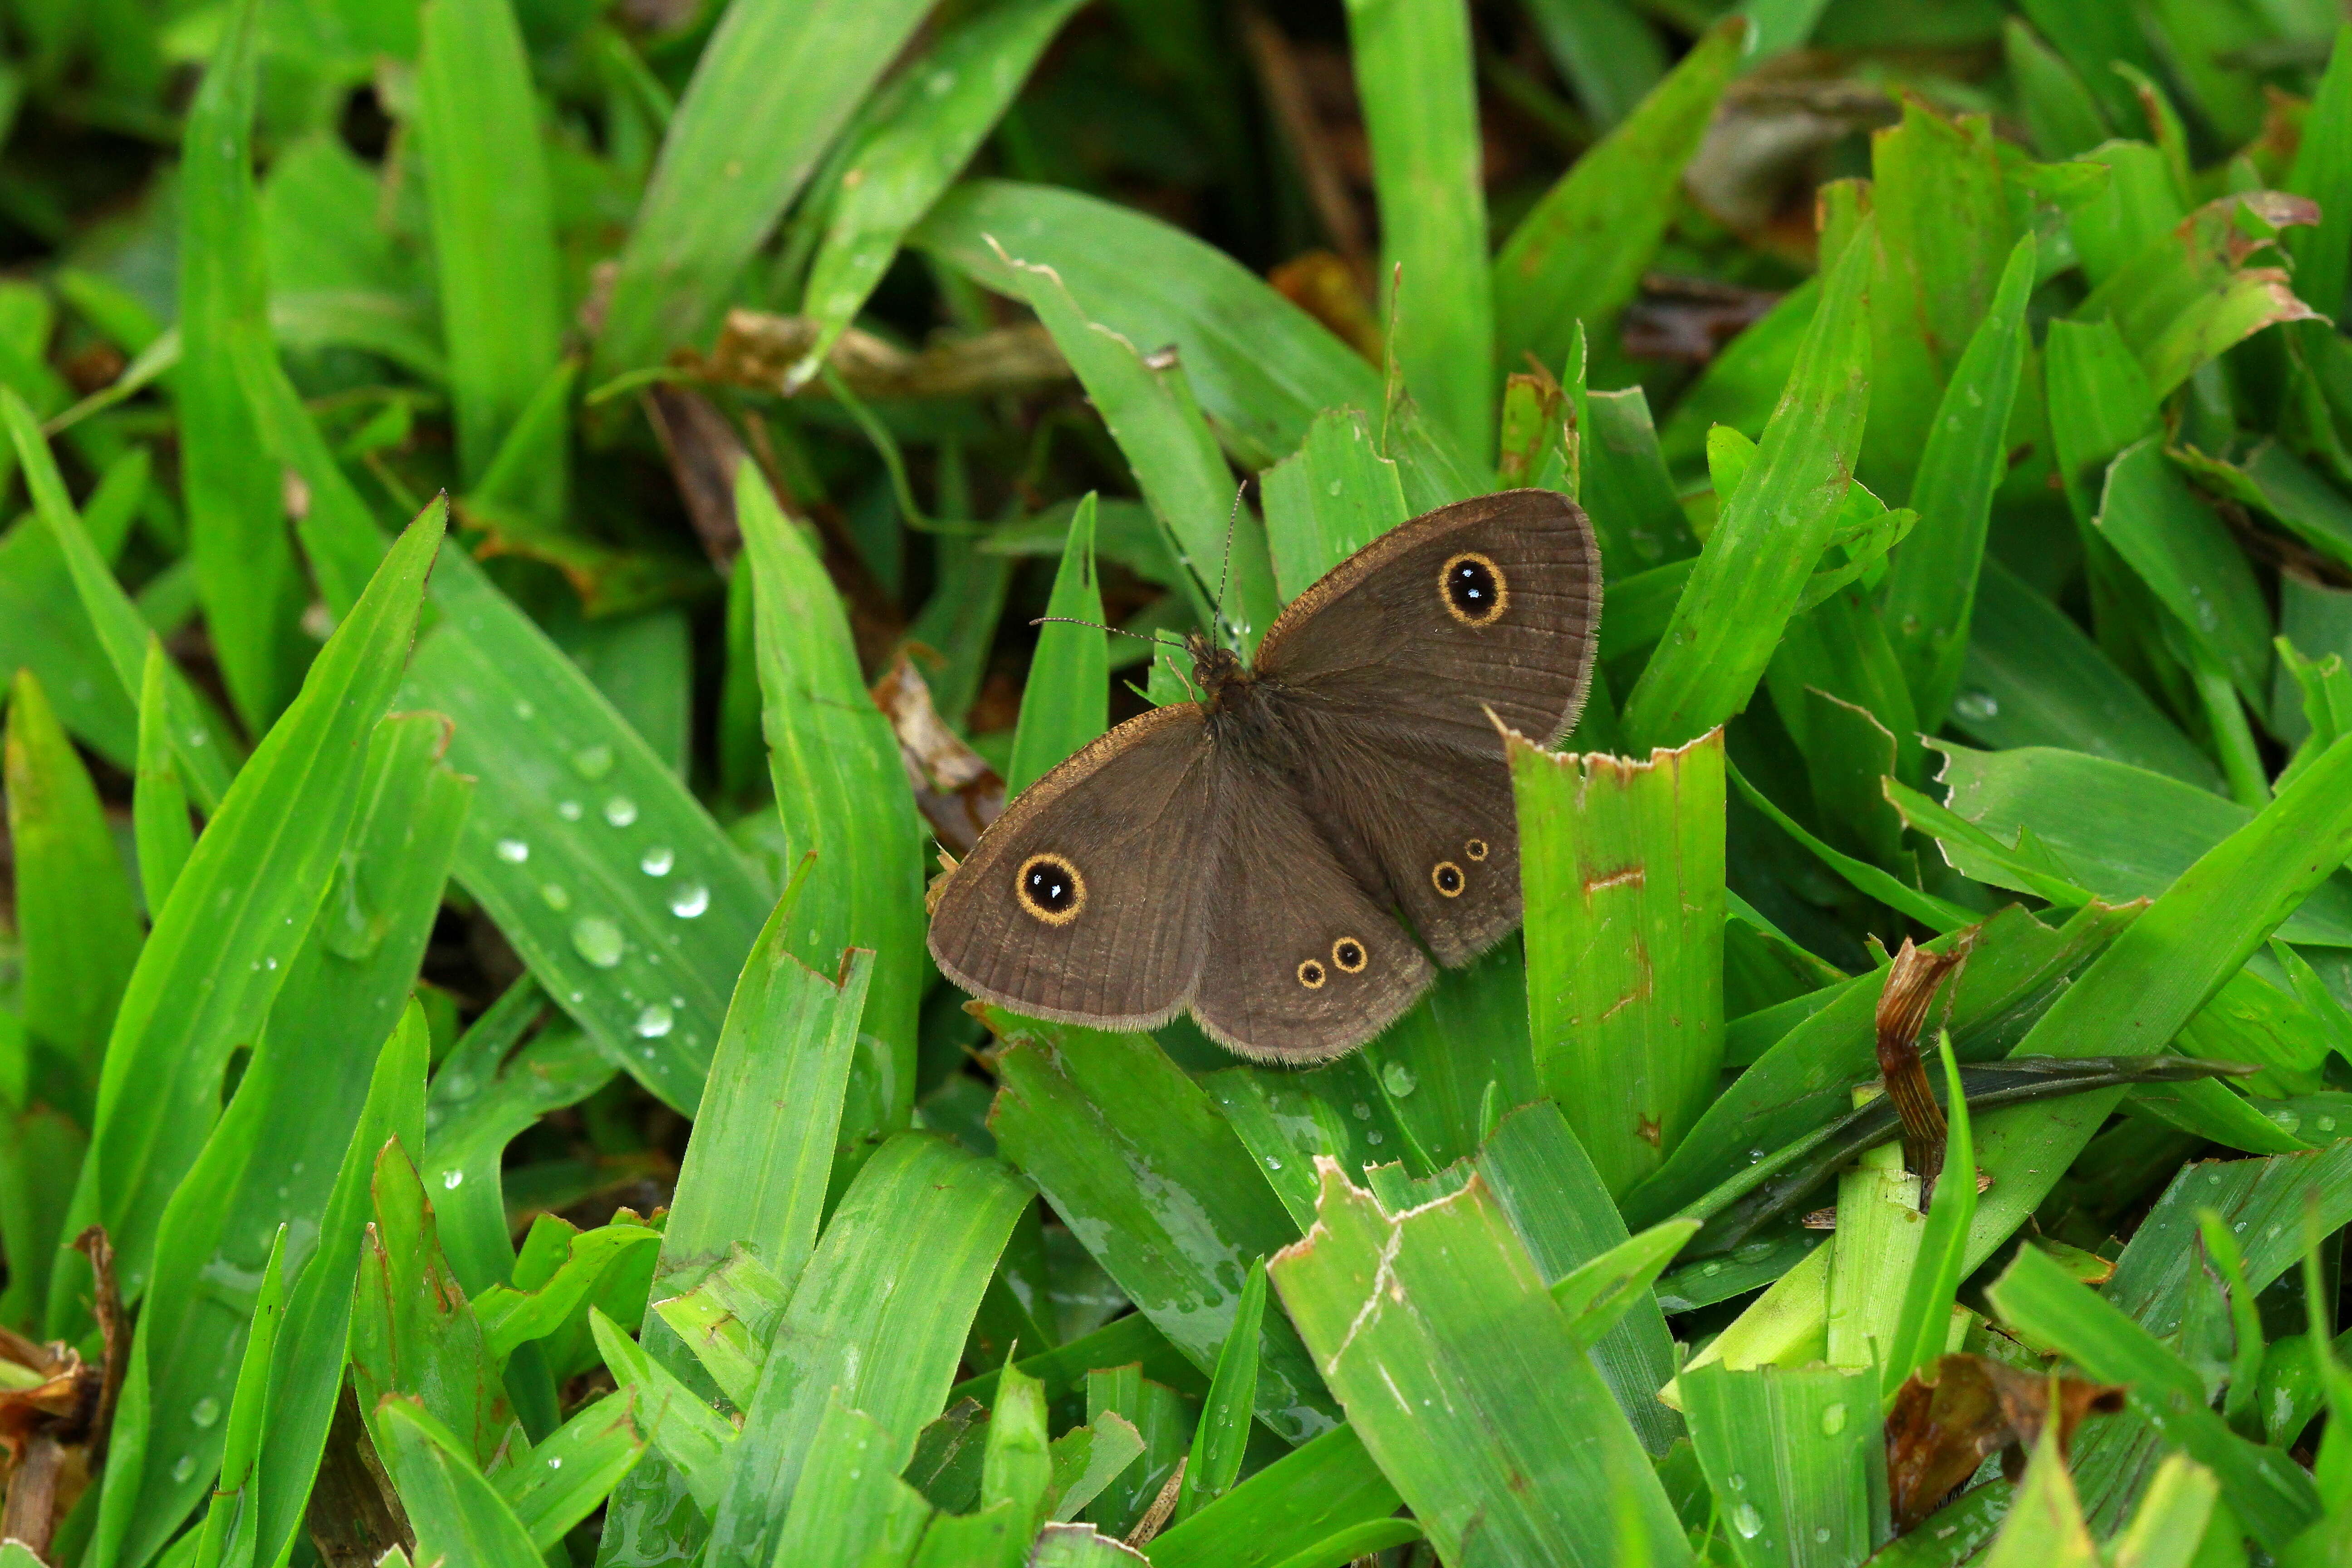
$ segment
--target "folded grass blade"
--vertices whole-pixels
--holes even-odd
[[[1108,729],[1108,658],[1095,550],[1096,497],[1090,491],[1074,513],[1046,610],[1049,624],[1041,627],[1026,682],[1005,784],[1008,799]]]
[[[1630,1426],[1574,1339],[1529,1256],[1482,1181],[1407,1213],[1390,1214],[1325,1160],[1318,1224],[1307,1238],[1278,1255],[1270,1271],[1286,1306],[1360,1433],[1446,1561],[1466,1564],[1545,1561],[1570,1564],[1613,1563],[1612,1526],[1624,1521],[1659,1565],[1690,1561],[1683,1531]],[[1524,1397],[1531,1384],[1548,1391],[1541,1401]]]

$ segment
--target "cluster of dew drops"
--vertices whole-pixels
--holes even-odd
[[[706,883],[687,877],[668,881],[677,869],[675,851],[667,845],[656,844],[645,847],[637,860],[638,870],[646,877],[667,881],[666,900],[670,913],[679,921],[697,921],[709,909],[711,894]],[[583,911],[573,920],[570,932],[574,952],[600,971],[616,968],[626,954],[626,942],[620,926],[605,915]],[[633,1024],[634,1033],[647,1042],[642,1053],[649,1061],[657,1056],[652,1042],[668,1036],[676,1026],[676,1009],[685,1006],[684,997],[673,996],[668,1001],[644,1004]],[[612,747],[597,742],[571,753],[571,767],[586,784],[594,784],[610,773],[615,761]],[[596,809],[604,823],[616,831],[629,829],[638,821],[639,806],[630,795],[618,792],[609,795]],[[495,841],[495,854],[509,865],[527,865],[532,850],[527,838],[510,834]],[[573,900],[568,888],[551,880],[538,889],[543,903],[558,913],[569,912]],[[554,813],[564,823],[578,823],[588,814],[580,799],[564,796],[555,801]],[[516,718],[529,721],[535,711],[528,702],[515,704]],[[658,966],[659,954],[647,954],[647,963]],[[637,999],[625,988],[622,995],[630,1002]],[[672,932],[668,942],[677,946],[680,937]],[[576,1004],[583,998],[576,992],[570,999]]]

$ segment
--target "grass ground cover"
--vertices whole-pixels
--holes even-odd
[[[2336,1564],[2352,1541],[2352,1330],[2342,1314],[2352,1186],[2352,28],[2326,0],[7,0],[0,8],[0,569],[7,895],[0,949],[0,1568],[1383,1568]],[[1410,516],[1521,485],[1570,494],[1592,518],[1607,587],[1592,697],[1570,735],[1512,741],[1526,926],[1356,1053],[1307,1072],[1245,1066],[1187,1025],[1118,1036],[968,1005],[925,954],[925,881],[1016,794],[1113,724],[1187,692],[1156,637],[1225,621],[1244,652],[1307,584]]]

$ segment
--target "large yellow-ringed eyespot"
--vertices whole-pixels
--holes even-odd
[[[1448,558],[1441,571],[1438,584],[1440,600],[1450,616],[1464,626],[1484,627],[1499,619],[1507,608],[1509,595],[1507,578],[1499,566],[1488,555],[1467,551]]]
[[[1310,958],[1304,961],[1297,966],[1297,974],[1301,984],[1309,989],[1319,989],[1327,984],[1328,976],[1322,963],[1318,960]]]
[[[1485,861],[1490,852],[1488,844],[1485,839],[1475,837],[1465,841],[1464,852],[1466,858],[1474,862]]]
[[[1351,937],[1341,937],[1334,942],[1332,950],[1333,963],[1341,971],[1351,974],[1360,973],[1368,964],[1368,952],[1361,942]]]
[[[1431,871],[1432,884],[1442,896],[1452,898],[1459,897],[1466,886],[1465,876],[1459,866],[1449,860],[1438,862]]]
[[[1087,895],[1085,880],[1069,859],[1051,852],[1031,855],[1021,866],[1015,875],[1015,894],[1024,910],[1048,925],[1062,926],[1075,920],[1085,905]]]

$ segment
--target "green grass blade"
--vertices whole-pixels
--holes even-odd
[[[1253,1261],[1218,1362],[1195,1433],[1173,1520],[1181,1521],[1231,1490],[1240,1469],[1252,1428],[1266,1281],[1264,1260]]]
[[[247,335],[268,341],[266,275],[252,172],[252,127],[258,88],[260,5],[249,0],[234,7],[187,118],[183,151],[178,292],[182,356],[175,376],[183,488],[197,584],[226,688],[249,733],[263,732],[294,694],[306,652],[297,624],[304,600],[297,563],[284,527],[281,476],[267,458],[236,371],[236,342]]]
[[[614,1077],[614,1065],[591,1038],[564,1023],[545,1028],[512,1057],[494,1062],[452,1053],[452,1069],[438,1076],[428,1102],[429,1134],[416,1166],[436,1199],[438,1240],[454,1279],[470,1297],[507,1282],[516,1263],[500,1178],[507,1144],[547,1113],[583,1101]]]
[[[1032,1194],[998,1162],[980,1160],[927,1134],[903,1133],[885,1143],[851,1183],[806,1268],[746,1414],[735,1470],[715,1515],[707,1561],[715,1568],[772,1562],[787,1503],[793,1497],[833,1390],[874,1417],[889,1436],[891,1447],[877,1462],[894,1474],[910,1456],[918,1432],[941,1407],[980,1298],[1014,1219]]]
[[[1610,1563],[1609,1525],[1624,1508],[1657,1564],[1689,1563],[1684,1533],[1634,1435],[1581,1350],[1504,1214],[1480,1182],[1405,1214],[1392,1215],[1325,1163],[1318,1223],[1308,1238],[1278,1255],[1270,1270],[1285,1305],[1363,1440],[1447,1560]],[[1492,1353],[1499,1340],[1514,1347],[1508,1357]],[[1525,1397],[1529,1385],[1547,1391],[1538,1401]]]
[[[1619,1210],[1556,1104],[1540,1102],[1517,1110],[1501,1121],[1476,1156],[1476,1168],[1531,1253],[1539,1271],[1557,1286],[1633,1240]],[[1675,1413],[1655,1400],[1655,1391],[1672,1376],[1675,1366],[1673,1336],[1644,1280],[1605,1330],[1594,1323],[1587,1332],[1570,1325],[1644,1447],[1651,1454],[1664,1453],[1682,1433]],[[1608,1284],[1598,1277],[1588,1277],[1587,1283]]]
[[[254,1471],[258,1494],[256,1563],[277,1563],[302,1525],[343,1377],[344,1353],[376,1154],[393,1138],[421,1146],[424,1134],[424,1094],[429,1040],[422,1010],[411,1005],[374,1063],[364,1104],[338,1166],[330,1194],[320,1212],[320,1246],[295,1282],[272,1360],[269,1411]]]
[[[2150,1479],[2128,1528],[2116,1538],[2112,1547],[2114,1568],[2189,1568],[2198,1556],[2219,1497],[2219,1487],[2210,1471],[2181,1454],[2168,1455]]]
[[[1381,289],[1392,324],[1387,346],[1425,415],[1455,451],[1481,468],[1493,459],[1496,393],[1494,282],[1488,258],[1480,135],[1468,13],[1456,0],[1358,0],[1348,7],[1353,72],[1369,142],[1382,236]]]
[[[71,503],[36,416],[13,392],[0,388],[0,416],[4,416],[36,508],[63,556],[83,610],[126,694],[142,689],[144,647],[152,632],[131,597],[121,588]],[[168,695],[173,743],[191,789],[201,807],[210,811],[222,801],[243,755],[227,729],[175,668],[169,676]]]
[[[1604,569],[1613,584],[1631,575],[1696,556],[1699,548],[1664,458],[1644,392],[1637,386],[1616,392],[1591,392],[1584,399],[1586,435],[1581,450],[1582,499],[1602,543]],[[1667,616],[1662,613],[1657,622],[1661,635]]]
[[[2016,1049],[2020,1055],[2137,1055],[2159,1051],[2237,970],[2298,902],[2352,852],[2352,736],[2338,742],[2252,821],[2202,856],[2053,1005]],[[1990,1253],[2040,1201],[2114,1105],[2116,1090],[2003,1113],[1997,1143],[1989,1126],[1983,1163],[1995,1183],[1979,1205],[1968,1252],[1971,1268]]]
[[[462,551],[446,551],[436,572],[433,600],[442,617],[420,646],[398,700],[403,707],[436,710],[455,719],[449,764],[477,779],[477,803],[460,842],[457,876],[543,984],[612,1059],[675,1109],[692,1110],[741,963],[772,897],[728,836],[586,677]]]
[[[1643,1226],[1689,1207],[1721,1184],[1758,1166],[1766,1153],[1794,1142],[1848,1112],[1852,1087],[1876,1075],[1874,1013],[1882,984],[1864,976],[1787,1033],[1714,1101],[1673,1159],[1623,1200],[1627,1223]],[[2018,907],[2011,907],[1976,927],[1968,962],[1950,983],[1948,1017],[1939,1010],[1938,1024],[1949,1029],[1963,1061],[1988,1060],[2007,1053],[2056,995],[2131,922],[2133,912],[2094,907],[2053,932]],[[1924,943],[1930,952],[1949,952],[1958,935]]]
[[[378,1447],[386,1446],[386,1413],[415,1403],[449,1431],[473,1465],[510,1466],[528,1446],[487,1348],[484,1335],[438,1245],[436,1214],[403,1148],[388,1142],[374,1163],[373,1219],[362,1247],[349,1341],[352,1386]]]
[[[1137,346],[1089,319],[1055,268],[1021,259],[1011,264],[1013,280],[1071,364],[1135,474],[1146,499],[1195,574],[1215,593],[1207,563],[1226,560],[1230,537],[1229,583],[1220,612],[1244,651],[1254,648],[1277,610],[1265,531],[1245,509],[1234,515],[1235,487],[1213,437],[1194,401],[1182,363],[1158,369],[1145,363]]]
[[[997,1061],[1001,1091],[991,1119],[1003,1154],[1036,1183],[1057,1214],[1080,1223],[1097,1260],[1124,1292],[1198,1368],[1212,1369],[1239,1306],[1250,1259],[1276,1251],[1298,1234],[1246,1151],[1201,1089],[1187,1079],[1150,1037],[1057,1027],[1017,1034]],[[1338,1419],[1296,1339],[1279,1317],[1266,1321],[1258,1375],[1258,1415],[1277,1434],[1297,1442],[1330,1427]]]
[[[890,114],[881,117],[841,177],[824,241],[809,268],[803,310],[817,329],[812,345],[786,376],[792,385],[812,379],[840,332],[855,320],[895,257],[908,231],[947,188],[997,123],[1080,0],[1014,0],[969,19],[947,34],[900,79]]]
[[[16,671],[6,717],[5,757],[7,821],[14,858],[15,912],[20,952],[16,1006],[39,1056],[46,1089],[87,1117],[98,1082],[100,1054],[143,940],[134,897],[95,789],[37,679],[27,669]]]
[[[2004,54],[2032,144],[2043,157],[2055,159],[2079,156],[2109,139],[2109,131],[2098,104],[2067,62],[2043,44],[2023,22],[2011,18],[2002,24]]]
[[[278,1229],[264,1269],[229,1410],[218,1486],[207,1508],[196,1556],[197,1568],[215,1568],[226,1553],[234,1561],[249,1561],[257,1519],[252,1489],[254,1462],[266,1412],[269,1367],[287,1302],[282,1266],[287,1227]]]
[[[1579,324],[1597,334],[1608,330],[1616,313],[1633,296],[1677,205],[1681,172],[1696,151],[1725,87],[1740,63],[1748,25],[1726,23],[1711,29],[1607,137],[1584,153],[1517,224],[1493,263],[1493,287],[1499,363],[1508,371],[1521,368],[1528,353],[1547,365],[1559,363]],[[1412,304],[1410,273],[1403,304]]]
[[[2168,395],[2198,369],[2243,339],[2274,323],[2313,319],[2311,307],[2296,297],[2282,269],[2245,264],[2262,258],[2262,247],[2248,244],[2246,228],[2312,223],[2317,216],[2306,203],[2268,192],[2224,197],[2193,211],[2172,231],[2153,237],[2115,268],[2074,313],[2077,321],[2110,320],[2136,356],[2157,396]]]
[[[1527,8],[1549,56],[1590,118],[1601,128],[1614,127],[1654,89],[1667,67],[1657,36],[1633,8],[1616,0],[1532,0]]]
[[[930,0],[820,0],[812,5],[755,0],[729,6],[703,51],[664,140],[658,162],[622,255],[604,334],[598,344],[593,382],[660,361],[670,348],[695,339],[712,323],[738,275],[811,174],[827,145],[930,8]]]
[[[1944,1103],[1948,1135],[1940,1173],[1928,1205],[1928,1215],[1882,1371],[1882,1399],[1890,1402],[1906,1379],[1946,1350],[1969,1231],[1975,1214],[1977,1169],[1969,1112],[1960,1080],[1958,1060],[1948,1031],[1942,1035],[1942,1058],[1947,1093]]]
[[[1316,417],[1300,449],[1262,475],[1267,539],[1278,595],[1286,604],[1342,561],[1410,516],[1395,461],[1380,454],[1364,412],[1353,408],[1326,411]]]
[[[841,1114],[874,964],[866,953],[847,954],[837,980],[812,972],[789,954],[787,940],[795,908],[788,902],[778,909],[746,965],[714,1063],[715,1096],[688,1144],[656,1273],[657,1294],[676,1294],[695,1283],[732,1246],[741,1246],[788,1290],[798,1281],[816,1242]],[[779,1117],[777,1102],[792,1113]]]
[[[1625,731],[1635,745],[1681,744],[1743,708],[1829,539],[1849,482],[1868,408],[1868,346],[1864,286],[1872,247],[1867,227],[1851,240],[1825,281],[1822,300],[1756,457],[1709,536],[1659,651],[1644,669],[1624,708]]]
[[[1383,406],[1380,373],[1332,333],[1234,258],[1157,218],[1072,190],[998,181],[974,181],[948,194],[908,239],[996,292],[1022,298],[1024,289],[1008,256],[1053,268],[1092,320],[1148,352],[1172,343],[1212,425],[1235,458],[1251,468],[1267,467],[1298,448],[1315,418],[1328,408]]]
[[[1353,1429],[1344,1426],[1313,1439],[1244,1479],[1213,1504],[1153,1540],[1150,1554],[1156,1568],[1272,1568],[1339,1533],[1372,1525],[1396,1511],[1400,1499]]]
[[[444,342],[447,347],[460,473],[469,488],[480,479],[510,429],[558,361],[563,310],[551,201],[525,41],[508,0],[434,0],[422,12],[422,43],[416,68],[415,121],[431,211]],[[562,462],[559,447],[540,497],[551,516],[562,509]]]
[[[2256,1541],[2273,1552],[2319,1516],[2320,1507],[2311,1479],[2283,1452],[2249,1442],[2231,1432],[2219,1415],[2207,1406],[2202,1379],[2152,1335],[2075,1280],[2044,1252],[2028,1245],[1987,1292],[2005,1322],[2057,1349],[2091,1378],[2126,1384],[2135,1410],[2192,1458],[2212,1469],[2233,1512]]]
[[[524,1528],[533,1546],[543,1552],[558,1546],[567,1531],[594,1511],[617,1482],[641,1459],[647,1441],[636,1420],[632,1394],[616,1392],[586,1405],[528,1454],[518,1467],[502,1471],[495,1487]]]
[[[1749,1568],[1821,1568],[1860,1561],[1885,1531],[1885,1458],[1871,1373],[1830,1366],[1798,1368],[1767,1366],[1735,1372],[1718,1363],[1687,1372],[1679,1382],[1699,1460],[1729,1531],[1727,1538],[1737,1561]]]
[[[2317,225],[2293,232],[2284,242],[2294,261],[2296,290],[2315,312],[2332,319],[2342,319],[2348,274],[2352,274],[2352,29],[2339,28],[2335,37],[2326,69],[2313,100],[2305,133],[2283,188],[2317,202],[2321,213]]]
[[[77,598],[72,575],[49,529],[36,518],[13,526],[0,543],[0,669],[30,668],[42,682],[68,731],[120,767],[130,769],[136,755],[136,691],[126,694]],[[146,447],[135,447],[108,466],[90,499],[88,527],[102,560],[118,559],[135,506],[152,502]],[[0,458],[0,466],[14,466],[13,441]],[[174,563],[184,582],[190,569]]]
[[[893,1564],[904,1562],[912,1552],[932,1512],[928,1503],[885,1462],[896,1446],[889,1433],[871,1417],[835,1401],[828,1405],[813,1441],[803,1484],[795,1496],[774,1561],[796,1563]]]
[[[1600,756],[1555,756],[1515,739],[1509,749],[1522,833],[1521,876],[1526,904],[1529,1029],[1540,1082],[1562,1110],[1612,1194],[1621,1194],[1658,1167],[1698,1116],[1716,1083],[1722,1050],[1723,751],[1718,733],[1639,763]]]
[[[1987,1568],[2095,1568],[2101,1560],[2082,1511],[2079,1498],[2060,1447],[2059,1425],[2054,1422],[2044,1424],[2023,1480],[2011,1497],[2007,1521],[1982,1560]]]
[[[698,1392],[678,1380],[598,1309],[591,1307],[590,1322],[598,1348],[617,1384],[639,1399],[651,1441],[680,1479],[685,1492],[705,1514],[716,1510],[734,1460],[737,1428]],[[673,1521],[657,1518],[648,1521],[643,1506],[633,1507],[625,1490],[609,1506],[607,1528],[630,1541],[649,1528],[676,1539],[681,1531]]]
[[[536,1568],[541,1560],[529,1531],[477,1466],[461,1442],[424,1409],[407,1398],[394,1395],[374,1413],[373,1430],[378,1434],[379,1450],[417,1536],[417,1557],[420,1562],[462,1563],[484,1568]]]
[[[2034,748],[1989,753],[1948,747],[1943,774],[1949,810],[2002,845],[2016,846],[2023,833],[2063,878],[2112,902],[2159,895],[2200,858],[2256,817],[2249,808],[2159,776],[2071,752]],[[2284,940],[2352,946],[2352,873],[2338,869],[2310,890],[2280,926]],[[1994,885],[2049,894],[2056,890],[1972,844],[1953,840],[1948,857],[1967,877]]]
[[[2070,617],[1990,555],[1983,560],[1963,671],[1947,718],[1952,729],[1996,751],[2030,746],[2061,747],[2111,759],[2218,792],[2223,781],[2218,769]]]
[[[367,751],[362,742],[388,706],[417,625],[425,575],[443,532],[443,507],[436,501],[404,535],[352,614],[321,650],[286,718],[268,734],[212,819],[148,938],[110,1038],[90,1158],[99,1210],[115,1243],[127,1291],[144,1289],[163,1208],[214,1119],[220,1075],[234,1047],[253,1037],[284,979],[336,868]]]
[[[979,1502],[983,1513],[1002,1505],[1010,1509],[1014,1537],[1026,1541],[1045,1518],[1053,1462],[1048,1447],[1046,1408],[1043,1387],[1013,1368],[1001,1376],[997,1398],[990,1412]]]
[[[845,1120],[852,1136],[876,1137],[905,1125],[913,1090],[916,1011],[924,971],[921,854],[923,837],[890,721],[868,698],[842,603],[805,535],[783,516],[756,468],[747,463],[737,478],[737,509],[756,583],[758,655],[771,774],[784,828],[784,862],[789,868],[813,853],[816,860],[801,891],[788,951],[821,973],[834,967],[845,946],[875,951],[875,981],[863,1027],[874,1043],[862,1049]]]
[[[2161,441],[2152,437],[2128,448],[2109,466],[2095,526],[2200,647],[2217,663],[2257,711],[2267,710],[2271,679],[2271,616],[2254,573],[2224,523],[2191,489],[2161,452]]]
[[[161,910],[186,862],[194,843],[187,797],[174,757],[170,730],[169,685],[172,669],[159,640],[151,638],[142,678],[133,812],[135,847],[142,894],[149,910]]]
[[[1108,634],[1100,629],[1104,612],[1095,563],[1096,496],[1090,491],[1075,511],[1045,612],[1049,618],[1093,624],[1047,624],[1039,629],[1005,779],[1007,796],[1014,795],[1108,729]]]
[[[1935,731],[1958,684],[1969,647],[1971,615],[1994,490],[2007,470],[2006,428],[2030,339],[2024,321],[2025,303],[2033,285],[2037,250],[2030,234],[2012,249],[1991,302],[1954,369],[1928,430],[1909,497],[1922,521],[1894,555],[1882,610],[1910,688],[1921,729]]]
[[[246,1315],[222,1281],[257,1279],[278,1226],[296,1225],[288,1261],[292,1286],[303,1291],[313,1256],[312,1225],[331,1200],[336,1173],[363,1118],[387,1037],[399,1025],[435,919],[468,790],[437,763],[446,728],[436,715],[405,715],[381,722],[371,741],[342,870],[289,972],[229,1105],[164,1208],[142,1329],[153,1352],[152,1398],[160,1430],[183,1436],[153,1452],[145,1475],[126,1474],[139,1485],[139,1522],[127,1539],[130,1560],[142,1561],[208,1486],[225,1434],[200,1417],[228,1404]]]

